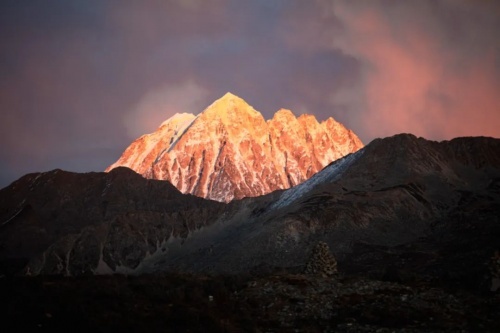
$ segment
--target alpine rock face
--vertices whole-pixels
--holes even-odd
[[[280,189],[287,189],[306,180],[333,161],[360,149],[364,146],[355,134],[332,118],[320,123],[311,115],[301,115],[297,119],[291,111],[282,109],[277,112],[272,119],[266,121],[261,114],[242,99],[228,92],[197,116],[190,114],[177,114],[164,122],[155,132],[141,136],[128,147],[117,162],[108,167],[106,172],[120,166],[125,166],[150,179],[168,180],[182,192],[214,200],[227,202],[231,200],[262,195]]]

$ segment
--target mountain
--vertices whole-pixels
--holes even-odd
[[[297,119],[291,111],[282,109],[277,112],[272,119],[266,121],[261,114],[242,99],[228,92],[197,116],[190,114],[177,114],[167,120],[153,133],[141,136],[130,145],[116,162],[105,170],[109,171],[121,165],[130,168],[149,179],[168,180],[183,193],[190,193],[200,197],[226,202],[236,199],[259,196],[280,189],[286,189],[303,182],[331,162],[363,147],[362,143],[356,135],[332,118],[320,123],[311,115],[301,115]]]
[[[74,275],[99,271],[87,261],[115,262],[110,269],[120,271],[119,266],[134,267],[146,256],[164,245],[161,241],[177,237],[184,238],[192,231],[214,222],[223,214],[226,205],[189,195],[184,195],[167,181],[147,180],[128,168],[119,167],[107,173],[89,173],[79,174],[58,170],[42,173],[26,175],[0,191],[0,214],[1,218],[0,239],[1,267],[11,271],[26,265],[26,259],[46,251],[55,251],[49,256],[43,258],[37,273],[55,273],[61,269],[67,274]],[[107,242],[97,244],[95,239],[105,237]],[[75,259],[83,255],[85,259]]]
[[[74,275],[118,272],[134,274],[163,271],[214,273],[264,272],[279,269],[300,272],[305,266],[312,248],[319,242],[326,242],[337,260],[339,271],[382,279],[437,281],[449,285],[484,286],[488,260],[497,248],[500,231],[500,140],[491,138],[458,138],[450,141],[434,142],[406,134],[375,140],[362,149],[330,164],[308,180],[288,190],[276,191],[264,196],[234,201],[227,204],[182,194],[167,182],[145,179],[127,168],[117,168],[107,173],[75,174],[56,170],[48,173],[27,175],[0,191],[0,260],[4,267],[16,267],[32,274],[67,274]]]

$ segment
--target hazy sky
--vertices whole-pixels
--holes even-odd
[[[153,131],[163,121],[177,112],[198,113],[229,90],[243,98],[267,118],[280,108],[290,108],[295,114],[312,113],[321,121],[331,116],[353,130],[366,143],[375,138],[406,132],[437,140],[480,135],[500,137],[500,1],[490,0],[369,0],[317,0],[115,0],[1,0],[0,5],[0,188],[26,173],[60,168],[73,171],[101,171],[117,159],[125,148],[139,135]]]

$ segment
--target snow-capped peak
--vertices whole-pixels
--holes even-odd
[[[240,97],[228,92],[209,106],[197,116],[186,113],[179,113],[164,121],[156,132],[141,137],[131,144],[117,162],[109,167],[107,171],[118,166],[126,166],[148,178],[168,180],[182,192],[221,201],[229,201],[235,198],[262,195],[278,189],[285,189],[303,182],[334,160],[356,151],[363,146],[357,137],[338,123],[329,121],[319,124],[313,116],[303,116],[296,118],[292,111],[284,109],[279,110],[272,119],[266,122],[262,115]]]
[[[236,120],[243,115],[246,114],[253,116],[261,115],[261,114],[252,108],[246,101],[239,97],[229,92],[222,97],[214,102],[203,111],[200,115],[200,117],[212,119],[221,119],[225,122],[232,121]]]

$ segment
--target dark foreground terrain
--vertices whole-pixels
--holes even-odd
[[[1,313],[4,332],[50,331],[95,332],[272,332],[500,332],[500,295],[484,290],[451,289],[423,283],[408,283],[374,280],[353,276],[328,277],[286,273],[285,272],[262,276],[221,276],[215,277],[187,275],[145,275],[134,278],[120,275],[79,277],[75,278],[47,276],[15,278],[3,277],[0,281],[3,309]]]

